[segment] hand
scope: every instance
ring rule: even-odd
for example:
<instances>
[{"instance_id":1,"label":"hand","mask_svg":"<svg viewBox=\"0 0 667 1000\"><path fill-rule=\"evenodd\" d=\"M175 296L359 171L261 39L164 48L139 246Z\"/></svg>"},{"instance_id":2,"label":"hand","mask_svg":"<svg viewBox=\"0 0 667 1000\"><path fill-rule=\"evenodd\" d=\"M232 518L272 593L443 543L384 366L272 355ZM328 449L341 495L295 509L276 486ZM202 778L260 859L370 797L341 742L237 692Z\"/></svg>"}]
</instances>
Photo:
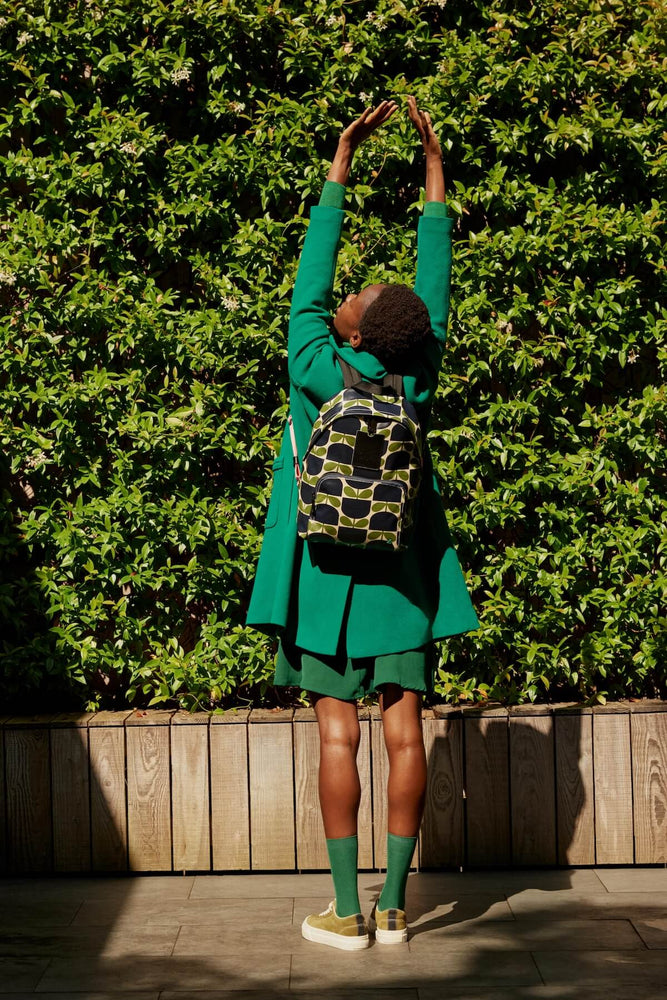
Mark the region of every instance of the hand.
<instances>
[{"instance_id":1,"label":"hand","mask_svg":"<svg viewBox=\"0 0 667 1000\"><path fill-rule=\"evenodd\" d=\"M398 108L397 102L384 100L375 109L367 108L362 115L346 128L341 134L339 143L354 150L376 129L387 121Z\"/></svg>"},{"instance_id":2,"label":"hand","mask_svg":"<svg viewBox=\"0 0 667 1000\"><path fill-rule=\"evenodd\" d=\"M426 156L442 159L442 152L437 137L433 130L430 116L428 112L419 111L414 96L408 96L408 113L419 133Z\"/></svg>"}]
</instances>

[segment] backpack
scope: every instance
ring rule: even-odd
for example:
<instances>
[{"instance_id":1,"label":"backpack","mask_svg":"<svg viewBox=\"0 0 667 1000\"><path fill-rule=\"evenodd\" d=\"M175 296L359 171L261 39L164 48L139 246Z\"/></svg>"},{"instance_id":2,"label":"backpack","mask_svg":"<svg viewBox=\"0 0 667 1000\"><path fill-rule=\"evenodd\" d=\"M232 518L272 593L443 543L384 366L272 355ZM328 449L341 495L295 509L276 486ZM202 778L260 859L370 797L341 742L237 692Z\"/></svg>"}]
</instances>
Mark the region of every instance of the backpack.
<instances>
[{"instance_id":1,"label":"backpack","mask_svg":"<svg viewBox=\"0 0 667 1000\"><path fill-rule=\"evenodd\" d=\"M397 550L406 549L415 513L415 504L422 478L423 457L421 428L415 407L404 397L403 380L400 375L385 375L382 384L367 382L361 374L339 358L344 378L344 388L322 406L313 426L310 440L300 469L291 419L290 424L298 488L297 532L304 539L371 549Z\"/></svg>"}]
</instances>

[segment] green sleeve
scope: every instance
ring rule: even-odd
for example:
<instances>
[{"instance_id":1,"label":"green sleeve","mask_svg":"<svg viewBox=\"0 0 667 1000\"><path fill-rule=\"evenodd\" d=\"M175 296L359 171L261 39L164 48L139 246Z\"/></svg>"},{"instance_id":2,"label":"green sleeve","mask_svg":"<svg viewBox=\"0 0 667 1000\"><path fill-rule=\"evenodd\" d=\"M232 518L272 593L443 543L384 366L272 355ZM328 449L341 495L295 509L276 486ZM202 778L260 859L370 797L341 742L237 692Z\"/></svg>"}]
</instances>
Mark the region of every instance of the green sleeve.
<instances>
[{"instance_id":1,"label":"green sleeve","mask_svg":"<svg viewBox=\"0 0 667 1000\"><path fill-rule=\"evenodd\" d=\"M447 204L443 202L435 201L427 201L424 206L423 215L427 217L429 216L438 217L448 217L449 211Z\"/></svg>"},{"instance_id":2,"label":"green sleeve","mask_svg":"<svg viewBox=\"0 0 667 1000\"><path fill-rule=\"evenodd\" d=\"M292 297L288 331L288 371L292 382L300 387L308 379L311 366L316 362L318 355L329 343L332 296L338 250L345 214L344 210L332 206L318 205L310 208L310 219L302 249Z\"/></svg>"},{"instance_id":3,"label":"green sleeve","mask_svg":"<svg viewBox=\"0 0 667 1000\"><path fill-rule=\"evenodd\" d=\"M430 316L432 329L440 347L444 348L446 342L449 307L451 271L452 265L452 245L451 234L454 223L453 217L440 214L433 216L427 216L425 211L418 223L417 271L414 290L426 304Z\"/></svg>"},{"instance_id":4,"label":"green sleeve","mask_svg":"<svg viewBox=\"0 0 667 1000\"><path fill-rule=\"evenodd\" d=\"M320 198L319 205L342 209L344 207L345 187L343 184L333 181L326 180Z\"/></svg>"}]
</instances>

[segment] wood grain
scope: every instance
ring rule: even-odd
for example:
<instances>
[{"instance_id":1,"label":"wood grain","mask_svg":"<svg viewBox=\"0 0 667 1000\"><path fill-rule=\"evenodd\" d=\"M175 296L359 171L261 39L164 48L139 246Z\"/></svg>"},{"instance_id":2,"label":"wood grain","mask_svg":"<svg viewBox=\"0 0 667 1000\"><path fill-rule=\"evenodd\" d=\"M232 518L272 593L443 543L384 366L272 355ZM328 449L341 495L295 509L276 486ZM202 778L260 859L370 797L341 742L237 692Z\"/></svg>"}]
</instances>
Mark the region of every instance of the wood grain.
<instances>
[{"instance_id":1,"label":"wood grain","mask_svg":"<svg viewBox=\"0 0 667 1000\"><path fill-rule=\"evenodd\" d=\"M128 806L128 868L133 871L172 871L170 804L170 744L168 719L162 725L144 721L140 718L129 717L126 724L127 784Z\"/></svg>"},{"instance_id":2,"label":"wood grain","mask_svg":"<svg viewBox=\"0 0 667 1000\"><path fill-rule=\"evenodd\" d=\"M386 869L387 863L387 822L388 818L387 803L387 788L389 773L389 762L384 739L383 726L379 706L373 706L371 710L370 728L371 742L372 800L373 814L373 865L375 869Z\"/></svg>"},{"instance_id":3,"label":"wood grain","mask_svg":"<svg viewBox=\"0 0 667 1000\"><path fill-rule=\"evenodd\" d=\"M51 796L49 757L50 751L50 731L47 726L29 725L14 727L10 723L5 730L5 769L7 816L7 869L10 874L29 872L53 872Z\"/></svg>"},{"instance_id":4,"label":"wood grain","mask_svg":"<svg viewBox=\"0 0 667 1000\"><path fill-rule=\"evenodd\" d=\"M596 837L596 864L633 864L633 814L630 748L630 718L628 714L593 714L593 731Z\"/></svg>"},{"instance_id":5,"label":"wood grain","mask_svg":"<svg viewBox=\"0 0 667 1000\"><path fill-rule=\"evenodd\" d=\"M635 850L635 864L667 864L667 714L633 714L630 720L633 770L633 795Z\"/></svg>"},{"instance_id":6,"label":"wood grain","mask_svg":"<svg viewBox=\"0 0 667 1000\"><path fill-rule=\"evenodd\" d=\"M509 729L512 863L516 865L552 865L556 863L556 823L555 798L553 720L549 715L540 715L517 717L510 716Z\"/></svg>"},{"instance_id":7,"label":"wood grain","mask_svg":"<svg viewBox=\"0 0 667 1000\"><path fill-rule=\"evenodd\" d=\"M313 710L264 710L210 714L154 710L0 717L0 863L2 874L59 871L167 871L174 870L329 870L318 792L319 735ZM435 706L422 714L428 765L426 805L412 867L623 864L667 864L667 711L661 702L630 703L585 709L573 704L476 710ZM361 788L358 828L360 870L386 869L388 759L379 707L359 708L360 742L357 759Z\"/></svg>"},{"instance_id":8,"label":"wood grain","mask_svg":"<svg viewBox=\"0 0 667 1000\"><path fill-rule=\"evenodd\" d=\"M592 716L588 714L562 715L554 717L556 756L558 863L562 865L595 865L595 831L592 730Z\"/></svg>"},{"instance_id":9,"label":"wood grain","mask_svg":"<svg viewBox=\"0 0 667 1000\"><path fill-rule=\"evenodd\" d=\"M374 869L373 852L374 848L373 839L372 787L371 760L371 725L370 712L366 712L363 718L360 710L360 743L357 758L357 765L360 778L361 792L360 805L358 815L358 869Z\"/></svg>"},{"instance_id":10,"label":"wood grain","mask_svg":"<svg viewBox=\"0 0 667 1000\"><path fill-rule=\"evenodd\" d=\"M175 871L211 871L210 788L208 733L208 714L179 711L170 719L172 800L173 867Z\"/></svg>"},{"instance_id":11,"label":"wood grain","mask_svg":"<svg viewBox=\"0 0 667 1000\"><path fill-rule=\"evenodd\" d=\"M253 870L272 869L295 869L295 828L293 764L293 738L290 711L288 724L278 721L254 722L248 726L248 753L250 796L251 861Z\"/></svg>"},{"instance_id":12,"label":"wood grain","mask_svg":"<svg viewBox=\"0 0 667 1000\"><path fill-rule=\"evenodd\" d=\"M88 736L87 726L72 725L67 727L51 729L51 774L54 872L90 871L91 865L89 759Z\"/></svg>"},{"instance_id":13,"label":"wood grain","mask_svg":"<svg viewBox=\"0 0 667 1000\"><path fill-rule=\"evenodd\" d=\"M484 867L509 865L511 860L509 782L509 727L507 711L500 710L486 713L481 717L464 717L465 759L465 791L467 864Z\"/></svg>"},{"instance_id":14,"label":"wood grain","mask_svg":"<svg viewBox=\"0 0 667 1000\"><path fill-rule=\"evenodd\" d=\"M224 719L218 716L212 716L209 733L210 748L212 866L215 871L237 871L250 869L250 828L247 717L247 711L237 719Z\"/></svg>"},{"instance_id":15,"label":"wood grain","mask_svg":"<svg viewBox=\"0 0 667 1000\"><path fill-rule=\"evenodd\" d=\"M460 866L464 860L463 764L462 753L462 731L463 723L461 719L427 718L422 721L427 764L426 802L420 832L420 867L429 868Z\"/></svg>"},{"instance_id":16,"label":"wood grain","mask_svg":"<svg viewBox=\"0 0 667 1000\"><path fill-rule=\"evenodd\" d=\"M297 866L299 870L308 869L321 869L329 866L325 834L319 798L319 778L320 746L319 727L317 721L301 721L301 714L309 711L296 709L293 723L296 806L296 826Z\"/></svg>"},{"instance_id":17,"label":"wood grain","mask_svg":"<svg viewBox=\"0 0 667 1000\"><path fill-rule=\"evenodd\" d=\"M128 714L124 712L99 714L90 721L88 728L91 792L91 866L94 871L126 871L128 867L128 852L125 735L124 721Z\"/></svg>"}]
</instances>

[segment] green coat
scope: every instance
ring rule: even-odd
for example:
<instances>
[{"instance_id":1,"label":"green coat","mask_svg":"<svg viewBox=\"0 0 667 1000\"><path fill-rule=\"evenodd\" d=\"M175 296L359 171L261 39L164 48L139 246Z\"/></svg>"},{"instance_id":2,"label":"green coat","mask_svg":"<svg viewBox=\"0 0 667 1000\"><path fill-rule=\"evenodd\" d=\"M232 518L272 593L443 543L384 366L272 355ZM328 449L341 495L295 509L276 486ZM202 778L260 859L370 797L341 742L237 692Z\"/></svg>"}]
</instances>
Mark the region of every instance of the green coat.
<instances>
[{"instance_id":1,"label":"green coat","mask_svg":"<svg viewBox=\"0 0 667 1000\"><path fill-rule=\"evenodd\" d=\"M427 461L414 534L409 548L402 552L355 551L344 546L305 545L296 532L297 488L290 437L286 426L279 454L273 464L273 485L247 623L265 632L280 631L298 646L316 654L333 655L339 648L352 657L381 655L420 647L429 641L477 629L479 625L450 535L427 447ZM335 355L345 358L366 377L381 379L386 371L373 355L338 343L332 332L332 289L345 210L320 204L312 208L293 293L288 334L288 370L290 381L290 406L301 463L320 406L343 388L343 377ZM426 432L446 339L451 267L451 217L421 216L418 226L417 272L414 290L428 307L434 336L403 377L406 397L416 405Z\"/></svg>"}]
</instances>

